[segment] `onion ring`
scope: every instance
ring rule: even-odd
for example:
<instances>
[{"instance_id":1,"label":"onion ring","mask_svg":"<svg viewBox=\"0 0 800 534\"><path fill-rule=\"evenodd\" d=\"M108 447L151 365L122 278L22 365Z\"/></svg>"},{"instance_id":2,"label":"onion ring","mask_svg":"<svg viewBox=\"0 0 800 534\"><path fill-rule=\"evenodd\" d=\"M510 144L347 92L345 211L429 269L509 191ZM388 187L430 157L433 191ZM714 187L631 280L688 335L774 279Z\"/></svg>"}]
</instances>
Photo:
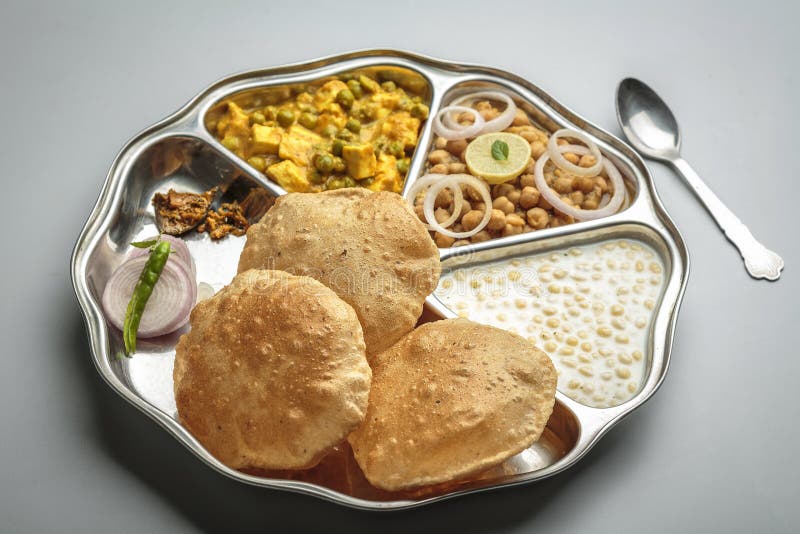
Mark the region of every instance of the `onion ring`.
<instances>
[{"instance_id":1,"label":"onion ring","mask_svg":"<svg viewBox=\"0 0 800 534\"><path fill-rule=\"evenodd\" d=\"M460 106L465 103L480 98L504 102L507 108L497 117L491 120L487 121L479 133L482 134L495 132L504 130L510 126L515 118L517 107L512 98L503 92L495 91L480 91L482 92L471 93L463 96L451 102L450 107Z\"/></svg>"},{"instance_id":2,"label":"onion ring","mask_svg":"<svg viewBox=\"0 0 800 534\"><path fill-rule=\"evenodd\" d=\"M462 184L473 187L481 194L485 205L484 216L478 225L470 231L460 232L455 232L448 230L434 220L429 222L433 230L447 236L457 239L466 238L476 234L484 228L488 223L491 217L492 211L491 207L492 203L491 195L487 185L476 177L466 174L456 174L452 175L445 175L445 179L440 180L431 186L428 191L424 200L423 210L430 210L433 206L436 197L441 190L453 184Z\"/></svg>"},{"instance_id":3,"label":"onion ring","mask_svg":"<svg viewBox=\"0 0 800 534\"><path fill-rule=\"evenodd\" d=\"M547 151L554 164L563 170L568 172L573 175L582 177L598 175L603 166L602 156L598 146L586 135L581 132L564 128L553 133L548 140ZM581 167L570 162L564 157L558 147L557 140L562 137L569 137L577 139L583 142L587 145L589 153L596 158L596 163L590 167Z\"/></svg>"},{"instance_id":4,"label":"onion ring","mask_svg":"<svg viewBox=\"0 0 800 534\"><path fill-rule=\"evenodd\" d=\"M469 107L454 105L450 105L440 110L433 119L433 130L439 136L447 140L459 140L477 136L485 126L486 122L480 113L476 110ZM449 126L445 126L442 121L442 116L455 111L462 112L472 113L475 118L473 124L465 126L459 124L452 121L449 122Z\"/></svg>"},{"instance_id":5,"label":"onion ring","mask_svg":"<svg viewBox=\"0 0 800 534\"><path fill-rule=\"evenodd\" d=\"M167 234L161 234L144 239L143 241L157 240L160 239L170 241L171 247L170 254L174 254L189 268L193 281L196 277L196 266L193 258L184 240L178 237ZM149 255L150 249L134 248L129 254L127 259L132 259L139 256L145 255Z\"/></svg>"},{"instance_id":6,"label":"onion ring","mask_svg":"<svg viewBox=\"0 0 800 534\"><path fill-rule=\"evenodd\" d=\"M534 169L534 176L536 185L542 195L555 209L580 221L598 219L615 213L620 207L625 197L625 186L621 175L616 167L609 159L602 156L600 160L614 188L614 192L607 204L595 210L588 210L574 207L563 201L560 196L548 186L544 177L544 166L549 159L549 153L544 153L536 162ZM590 153L590 149L577 145L562 145L557 148L563 152L574 152L581 155Z\"/></svg>"},{"instance_id":7,"label":"onion ring","mask_svg":"<svg viewBox=\"0 0 800 534\"><path fill-rule=\"evenodd\" d=\"M137 334L138 339L156 337L176 330L186 324L197 297L197 287L187 266L177 256L168 258L144 310ZM102 304L107 320L122 331L128 303L149 256L138 256L126 261L117 268L108 280L102 296Z\"/></svg>"},{"instance_id":8,"label":"onion ring","mask_svg":"<svg viewBox=\"0 0 800 534\"><path fill-rule=\"evenodd\" d=\"M427 174L416 180L406 195L406 199L413 205L417 194L422 191L425 187L430 187L436 182L447 177L447 175L441 174ZM445 228L451 225L458 219L463 203L463 195L461 189L453 183L450 188L454 196L454 202L453 211L449 218L439 224ZM427 221L435 221L435 216L433 210L426 212L423 203L423 210ZM431 224L424 224L428 230L435 231Z\"/></svg>"}]
</instances>

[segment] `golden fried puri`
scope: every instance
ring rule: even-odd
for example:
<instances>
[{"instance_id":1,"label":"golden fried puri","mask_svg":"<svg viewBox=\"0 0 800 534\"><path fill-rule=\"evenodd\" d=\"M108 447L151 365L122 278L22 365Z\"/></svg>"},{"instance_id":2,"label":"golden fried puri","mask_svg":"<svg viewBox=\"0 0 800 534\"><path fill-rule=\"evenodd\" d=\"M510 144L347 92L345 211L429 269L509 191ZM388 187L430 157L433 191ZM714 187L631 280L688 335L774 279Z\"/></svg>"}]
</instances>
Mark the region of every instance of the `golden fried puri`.
<instances>
[{"instance_id":1,"label":"golden fried puri","mask_svg":"<svg viewBox=\"0 0 800 534\"><path fill-rule=\"evenodd\" d=\"M369 356L385 350L413 328L421 313L424 300L437 285L440 271L438 250L425 228L400 196L389 192L373 192L360 188L349 188L310 194L292 193L278 198L272 208L247 233L247 241L239 260L239 271L255 268L277 269L315 278L333 290L355 309L361 323Z\"/></svg>"},{"instance_id":2,"label":"golden fried puri","mask_svg":"<svg viewBox=\"0 0 800 534\"><path fill-rule=\"evenodd\" d=\"M175 395L180 421L215 457L232 468L301 469L313 466L330 448L339 443L362 421L366 410L371 374L366 358L362 330L354 310L329 289L313 279L276 271L251 270L238 274L230 285L211 298L197 305L191 315L191 331L182 336L177 346L174 370Z\"/></svg>"},{"instance_id":3,"label":"golden fried puri","mask_svg":"<svg viewBox=\"0 0 800 534\"><path fill-rule=\"evenodd\" d=\"M360 427L349 436L356 460L370 482L378 488L394 491L461 479L494 466L527 448L539 439L553 409L557 377L555 369L547 355L519 336L493 327L482 325L463 319L430 322L413 331L388 350L371 358L373 379L366 418Z\"/></svg>"}]
</instances>

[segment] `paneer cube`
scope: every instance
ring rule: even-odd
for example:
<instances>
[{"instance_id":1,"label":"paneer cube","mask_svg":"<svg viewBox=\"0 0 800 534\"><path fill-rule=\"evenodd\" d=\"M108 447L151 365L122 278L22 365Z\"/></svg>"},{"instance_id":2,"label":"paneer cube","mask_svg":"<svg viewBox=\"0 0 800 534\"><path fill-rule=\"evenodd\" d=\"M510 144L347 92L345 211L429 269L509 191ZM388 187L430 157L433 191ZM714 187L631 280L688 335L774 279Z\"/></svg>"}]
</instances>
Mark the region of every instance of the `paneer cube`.
<instances>
[{"instance_id":1,"label":"paneer cube","mask_svg":"<svg viewBox=\"0 0 800 534\"><path fill-rule=\"evenodd\" d=\"M371 95L370 100L386 110L394 110L400 105L401 94L398 92L382 92Z\"/></svg>"},{"instance_id":2,"label":"paneer cube","mask_svg":"<svg viewBox=\"0 0 800 534\"><path fill-rule=\"evenodd\" d=\"M235 153L240 157L247 157L246 150L250 133L248 116L239 106L232 102L227 103L227 112L218 122L216 127L217 133L222 139L221 141L224 146Z\"/></svg>"},{"instance_id":3,"label":"paneer cube","mask_svg":"<svg viewBox=\"0 0 800 534\"><path fill-rule=\"evenodd\" d=\"M420 120L411 116L408 112L396 112L387 117L382 126L381 133L391 140L396 141L403 145L403 148L412 148L416 145L418 138L418 132L420 125Z\"/></svg>"},{"instance_id":4,"label":"paneer cube","mask_svg":"<svg viewBox=\"0 0 800 534\"><path fill-rule=\"evenodd\" d=\"M309 105L313 106L314 100L313 96L307 92L303 92L298 94L296 98L296 103L301 106L301 110L303 105Z\"/></svg>"},{"instance_id":5,"label":"paneer cube","mask_svg":"<svg viewBox=\"0 0 800 534\"><path fill-rule=\"evenodd\" d=\"M267 174L273 179L282 187L289 192L307 192L311 186L306 175L306 169L297 165L292 160L285 160L267 167Z\"/></svg>"},{"instance_id":6,"label":"paneer cube","mask_svg":"<svg viewBox=\"0 0 800 534\"><path fill-rule=\"evenodd\" d=\"M217 122L217 134L222 137L233 134L238 137L249 135L249 119L246 113L236 104L228 101L226 114Z\"/></svg>"},{"instance_id":7,"label":"paneer cube","mask_svg":"<svg viewBox=\"0 0 800 534\"><path fill-rule=\"evenodd\" d=\"M403 177L397 168L397 161L394 156L382 153L378 156L375 180L367 187L374 191L389 191L399 193L401 192L403 183Z\"/></svg>"},{"instance_id":8,"label":"paneer cube","mask_svg":"<svg viewBox=\"0 0 800 534\"><path fill-rule=\"evenodd\" d=\"M258 124L255 124L251 127L252 139L251 149L253 154L278 154L279 148L281 142L282 136L281 132L279 128L266 126Z\"/></svg>"},{"instance_id":9,"label":"paneer cube","mask_svg":"<svg viewBox=\"0 0 800 534\"><path fill-rule=\"evenodd\" d=\"M347 121L345 114L336 114L329 112L325 112L318 115L317 130L319 131L323 131L330 126L334 127L337 131L343 129Z\"/></svg>"},{"instance_id":10,"label":"paneer cube","mask_svg":"<svg viewBox=\"0 0 800 534\"><path fill-rule=\"evenodd\" d=\"M376 171L377 163L372 145L368 143L361 144L345 145L342 151L342 157L345 162L348 175L357 180L369 177L374 176Z\"/></svg>"},{"instance_id":11,"label":"paneer cube","mask_svg":"<svg viewBox=\"0 0 800 534\"><path fill-rule=\"evenodd\" d=\"M318 110L327 110L335 101L336 96L341 90L348 89L347 85L340 80L332 80L322 85L314 94L314 104Z\"/></svg>"},{"instance_id":12,"label":"paneer cube","mask_svg":"<svg viewBox=\"0 0 800 534\"><path fill-rule=\"evenodd\" d=\"M315 150L315 145L321 145L323 141L322 137L315 133L299 125L295 124L290 127L283 135L280 142L278 154L283 159L292 161L300 166L309 166L312 157Z\"/></svg>"}]
</instances>

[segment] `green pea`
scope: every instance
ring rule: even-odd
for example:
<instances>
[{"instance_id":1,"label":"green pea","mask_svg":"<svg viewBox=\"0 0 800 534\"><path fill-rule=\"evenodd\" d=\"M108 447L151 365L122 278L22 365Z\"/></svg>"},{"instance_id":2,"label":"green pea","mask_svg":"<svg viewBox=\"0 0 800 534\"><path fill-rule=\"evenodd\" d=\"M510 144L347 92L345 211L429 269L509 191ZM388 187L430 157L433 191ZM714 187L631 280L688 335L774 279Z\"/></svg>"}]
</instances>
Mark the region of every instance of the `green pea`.
<instances>
[{"instance_id":1,"label":"green pea","mask_svg":"<svg viewBox=\"0 0 800 534\"><path fill-rule=\"evenodd\" d=\"M374 120L378 118L378 115L381 108L378 104L371 103L365 106L365 114L368 120Z\"/></svg>"},{"instance_id":2,"label":"green pea","mask_svg":"<svg viewBox=\"0 0 800 534\"><path fill-rule=\"evenodd\" d=\"M363 90L361 85L356 79L352 79L347 81L347 85L350 90L355 98L360 99L363 95Z\"/></svg>"},{"instance_id":3,"label":"green pea","mask_svg":"<svg viewBox=\"0 0 800 534\"><path fill-rule=\"evenodd\" d=\"M334 161L332 156L325 153L321 153L315 158L314 163L316 169L323 173L330 173L333 169L334 165Z\"/></svg>"},{"instance_id":4,"label":"green pea","mask_svg":"<svg viewBox=\"0 0 800 534\"><path fill-rule=\"evenodd\" d=\"M257 111L253 112L250 118L251 118L252 123L257 124L264 124L266 121L266 117L260 112Z\"/></svg>"},{"instance_id":5,"label":"green pea","mask_svg":"<svg viewBox=\"0 0 800 534\"><path fill-rule=\"evenodd\" d=\"M285 128L290 126L294 122L295 118L294 114L291 110L283 109L278 112L277 116L277 120L280 125Z\"/></svg>"},{"instance_id":6,"label":"green pea","mask_svg":"<svg viewBox=\"0 0 800 534\"><path fill-rule=\"evenodd\" d=\"M362 187L367 187L373 184L375 180L375 177L368 177L361 180L359 180L358 185Z\"/></svg>"},{"instance_id":7,"label":"green pea","mask_svg":"<svg viewBox=\"0 0 800 534\"><path fill-rule=\"evenodd\" d=\"M312 130L316 127L317 123L317 117L311 113L303 113L298 120L299 124L310 130Z\"/></svg>"},{"instance_id":8,"label":"green pea","mask_svg":"<svg viewBox=\"0 0 800 534\"><path fill-rule=\"evenodd\" d=\"M359 76L359 81L362 86L362 88L371 93L375 93L379 90L380 86L376 81L369 77L364 75Z\"/></svg>"},{"instance_id":9,"label":"green pea","mask_svg":"<svg viewBox=\"0 0 800 534\"><path fill-rule=\"evenodd\" d=\"M329 177L326 183L326 188L330 190L339 189L347 187L346 183L344 178L340 177Z\"/></svg>"},{"instance_id":10,"label":"green pea","mask_svg":"<svg viewBox=\"0 0 800 534\"><path fill-rule=\"evenodd\" d=\"M360 121L367 121L368 119L366 112L366 106L360 106L355 109L350 109L350 116Z\"/></svg>"},{"instance_id":11,"label":"green pea","mask_svg":"<svg viewBox=\"0 0 800 534\"><path fill-rule=\"evenodd\" d=\"M344 172L346 168L346 164L342 158L340 157L335 157L334 160L334 171L338 173L340 173Z\"/></svg>"},{"instance_id":12,"label":"green pea","mask_svg":"<svg viewBox=\"0 0 800 534\"><path fill-rule=\"evenodd\" d=\"M332 153L336 156L341 156L345 143L342 139L337 139L333 141L332 146Z\"/></svg>"},{"instance_id":13,"label":"green pea","mask_svg":"<svg viewBox=\"0 0 800 534\"><path fill-rule=\"evenodd\" d=\"M345 140L351 140L353 137L353 133L346 129L341 129L337 134L337 138Z\"/></svg>"},{"instance_id":14,"label":"green pea","mask_svg":"<svg viewBox=\"0 0 800 534\"><path fill-rule=\"evenodd\" d=\"M381 84L381 88L385 91L390 92L395 91L397 88L395 82L391 81L386 81Z\"/></svg>"},{"instance_id":15,"label":"green pea","mask_svg":"<svg viewBox=\"0 0 800 534\"><path fill-rule=\"evenodd\" d=\"M345 128L351 132L356 134L360 132L361 128L361 123L357 119L349 118L346 123Z\"/></svg>"},{"instance_id":16,"label":"green pea","mask_svg":"<svg viewBox=\"0 0 800 534\"><path fill-rule=\"evenodd\" d=\"M310 169L307 174L308 179L312 184L319 185L325 183L326 177L315 169Z\"/></svg>"},{"instance_id":17,"label":"green pea","mask_svg":"<svg viewBox=\"0 0 800 534\"><path fill-rule=\"evenodd\" d=\"M403 147L398 141L393 141L388 144L386 151L390 154L396 157L401 157L404 155L404 151Z\"/></svg>"},{"instance_id":18,"label":"green pea","mask_svg":"<svg viewBox=\"0 0 800 534\"><path fill-rule=\"evenodd\" d=\"M331 124L327 124L322 130L322 134L324 137L331 138L335 136L337 132L337 128L333 125Z\"/></svg>"},{"instance_id":19,"label":"green pea","mask_svg":"<svg viewBox=\"0 0 800 534\"><path fill-rule=\"evenodd\" d=\"M426 105L418 103L411 107L410 114L414 117L420 119L426 119L429 113L429 109Z\"/></svg>"},{"instance_id":20,"label":"green pea","mask_svg":"<svg viewBox=\"0 0 800 534\"><path fill-rule=\"evenodd\" d=\"M344 187L355 187L357 184L355 180L351 177L346 175L343 179L344 183Z\"/></svg>"},{"instance_id":21,"label":"green pea","mask_svg":"<svg viewBox=\"0 0 800 534\"><path fill-rule=\"evenodd\" d=\"M396 166L398 170L401 174L405 174L408 172L409 166L409 161L406 159L401 159L397 161Z\"/></svg>"},{"instance_id":22,"label":"green pea","mask_svg":"<svg viewBox=\"0 0 800 534\"><path fill-rule=\"evenodd\" d=\"M354 100L353 93L348 89L343 89L337 93L336 97L336 101L343 107L347 109L351 108L353 104Z\"/></svg>"}]
</instances>

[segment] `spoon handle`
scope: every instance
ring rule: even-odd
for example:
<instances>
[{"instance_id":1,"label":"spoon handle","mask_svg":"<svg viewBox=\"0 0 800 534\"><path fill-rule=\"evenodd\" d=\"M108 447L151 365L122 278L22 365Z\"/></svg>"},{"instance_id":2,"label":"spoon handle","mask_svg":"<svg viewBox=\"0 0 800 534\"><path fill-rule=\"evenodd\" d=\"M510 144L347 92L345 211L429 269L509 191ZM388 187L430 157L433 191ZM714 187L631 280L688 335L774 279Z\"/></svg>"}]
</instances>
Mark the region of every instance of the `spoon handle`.
<instances>
[{"instance_id":1,"label":"spoon handle","mask_svg":"<svg viewBox=\"0 0 800 534\"><path fill-rule=\"evenodd\" d=\"M779 255L768 249L757 240L748 229L722 202L702 180L689 164L682 157L671 161L674 168L684 179L715 220L729 241L735 245L741 254L748 272L753 278L773 281L778 279L784 266L784 262Z\"/></svg>"}]
</instances>

